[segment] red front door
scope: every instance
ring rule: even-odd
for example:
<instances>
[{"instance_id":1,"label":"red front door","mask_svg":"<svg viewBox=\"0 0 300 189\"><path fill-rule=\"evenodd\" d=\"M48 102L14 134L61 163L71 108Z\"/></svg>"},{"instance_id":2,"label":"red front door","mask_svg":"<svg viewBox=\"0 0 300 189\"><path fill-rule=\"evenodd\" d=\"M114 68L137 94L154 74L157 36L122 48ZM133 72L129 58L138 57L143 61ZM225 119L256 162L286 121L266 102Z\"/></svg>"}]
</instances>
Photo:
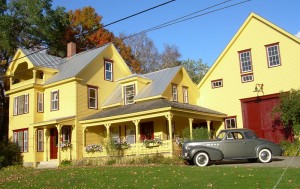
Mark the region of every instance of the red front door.
<instances>
[{"instance_id":1,"label":"red front door","mask_svg":"<svg viewBox=\"0 0 300 189\"><path fill-rule=\"evenodd\" d=\"M146 139L153 139L154 137L154 129L153 122L143 122L145 123L141 123L140 126L141 130L140 133L141 141L145 140Z\"/></svg>"},{"instance_id":2,"label":"red front door","mask_svg":"<svg viewBox=\"0 0 300 189\"><path fill-rule=\"evenodd\" d=\"M58 140L58 133L56 128L51 128L50 131L50 159L57 159L57 155L58 147L57 148Z\"/></svg>"}]
</instances>

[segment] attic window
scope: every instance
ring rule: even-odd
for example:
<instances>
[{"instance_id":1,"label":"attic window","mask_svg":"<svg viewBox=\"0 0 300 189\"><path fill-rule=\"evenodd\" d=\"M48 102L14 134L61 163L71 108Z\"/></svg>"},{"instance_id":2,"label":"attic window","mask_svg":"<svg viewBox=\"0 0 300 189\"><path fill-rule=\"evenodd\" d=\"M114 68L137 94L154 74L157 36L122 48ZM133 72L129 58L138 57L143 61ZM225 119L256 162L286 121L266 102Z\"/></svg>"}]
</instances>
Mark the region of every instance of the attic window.
<instances>
[{"instance_id":1,"label":"attic window","mask_svg":"<svg viewBox=\"0 0 300 189\"><path fill-rule=\"evenodd\" d=\"M266 45L267 55L268 60L268 64L269 68L272 67L280 66L281 64L280 57L279 44L277 43L274 44Z\"/></svg>"},{"instance_id":2,"label":"attic window","mask_svg":"<svg viewBox=\"0 0 300 189\"><path fill-rule=\"evenodd\" d=\"M173 101L176 101L177 103L178 99L178 94L177 85L176 84L172 84L172 93Z\"/></svg>"},{"instance_id":3,"label":"attic window","mask_svg":"<svg viewBox=\"0 0 300 189\"><path fill-rule=\"evenodd\" d=\"M132 85L128 85L124 87L124 92L125 98L124 96L125 101L125 105L132 104L134 102L133 99L135 95L135 86L133 83Z\"/></svg>"},{"instance_id":4,"label":"attic window","mask_svg":"<svg viewBox=\"0 0 300 189\"><path fill-rule=\"evenodd\" d=\"M104 74L105 80L109 81L113 81L113 65L112 61L105 60L104 64L105 68L105 72Z\"/></svg>"},{"instance_id":5,"label":"attic window","mask_svg":"<svg viewBox=\"0 0 300 189\"><path fill-rule=\"evenodd\" d=\"M239 52L239 57L240 63L241 73L253 72L251 71L253 70L252 65L251 50L249 49L250 50L239 51L238 54Z\"/></svg>"}]
</instances>

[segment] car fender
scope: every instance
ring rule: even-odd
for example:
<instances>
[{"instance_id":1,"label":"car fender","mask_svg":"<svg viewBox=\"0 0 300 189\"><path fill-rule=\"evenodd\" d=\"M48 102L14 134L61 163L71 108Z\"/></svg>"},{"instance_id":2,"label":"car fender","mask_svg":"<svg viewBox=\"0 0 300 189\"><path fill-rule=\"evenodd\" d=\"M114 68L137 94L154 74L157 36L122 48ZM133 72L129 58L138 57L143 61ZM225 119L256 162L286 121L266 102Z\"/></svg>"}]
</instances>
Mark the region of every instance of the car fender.
<instances>
[{"instance_id":1,"label":"car fender","mask_svg":"<svg viewBox=\"0 0 300 189\"><path fill-rule=\"evenodd\" d=\"M277 156L278 156L282 155L283 151L281 147L278 145L271 144L265 143L264 144L260 144L262 145L257 146L256 151L256 157L258 157L258 155L260 151L260 150L265 149L269 149L271 151L272 155Z\"/></svg>"},{"instance_id":2,"label":"car fender","mask_svg":"<svg viewBox=\"0 0 300 189\"><path fill-rule=\"evenodd\" d=\"M221 150L205 146L194 146L196 147L191 147L189 151L189 157L193 158L196 153L199 152L206 152L209 156L210 160L222 160L224 158L223 154Z\"/></svg>"}]
</instances>

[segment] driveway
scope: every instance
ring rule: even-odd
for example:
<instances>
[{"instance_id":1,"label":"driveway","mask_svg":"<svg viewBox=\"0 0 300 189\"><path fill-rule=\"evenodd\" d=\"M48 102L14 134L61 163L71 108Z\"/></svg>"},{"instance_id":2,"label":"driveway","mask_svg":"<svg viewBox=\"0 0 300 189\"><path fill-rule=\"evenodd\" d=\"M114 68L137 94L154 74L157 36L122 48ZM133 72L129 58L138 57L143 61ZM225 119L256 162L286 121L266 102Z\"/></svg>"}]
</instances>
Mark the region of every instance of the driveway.
<instances>
[{"instance_id":1,"label":"driveway","mask_svg":"<svg viewBox=\"0 0 300 189\"><path fill-rule=\"evenodd\" d=\"M279 156L275 156L277 157L273 157L272 162L268 163L261 163L257 162L251 163L249 161L245 160L231 160L225 161L215 162L210 166L233 166L258 167L282 167L286 168L287 167L300 168L300 156L295 157Z\"/></svg>"}]
</instances>

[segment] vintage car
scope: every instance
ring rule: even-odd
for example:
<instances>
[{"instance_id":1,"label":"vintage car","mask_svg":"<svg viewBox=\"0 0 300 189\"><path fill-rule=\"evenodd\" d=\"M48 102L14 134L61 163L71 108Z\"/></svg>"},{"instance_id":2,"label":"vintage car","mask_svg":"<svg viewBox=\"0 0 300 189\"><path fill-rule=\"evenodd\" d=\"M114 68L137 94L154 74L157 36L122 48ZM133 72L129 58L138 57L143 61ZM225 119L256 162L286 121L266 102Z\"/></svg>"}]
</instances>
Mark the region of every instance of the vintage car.
<instances>
[{"instance_id":1,"label":"vintage car","mask_svg":"<svg viewBox=\"0 0 300 189\"><path fill-rule=\"evenodd\" d=\"M186 159L188 163L193 164L200 166L204 166L208 165L211 161L230 160L246 159L250 161L255 161L259 160L259 162L266 163L270 162L272 159L272 155L277 156L282 155L283 151L279 145L267 140L258 138L256 134L252 130L246 129L226 129L221 131L218 135L215 140L197 141L189 141L185 142L182 146L182 156L185 161Z\"/></svg>"}]
</instances>

